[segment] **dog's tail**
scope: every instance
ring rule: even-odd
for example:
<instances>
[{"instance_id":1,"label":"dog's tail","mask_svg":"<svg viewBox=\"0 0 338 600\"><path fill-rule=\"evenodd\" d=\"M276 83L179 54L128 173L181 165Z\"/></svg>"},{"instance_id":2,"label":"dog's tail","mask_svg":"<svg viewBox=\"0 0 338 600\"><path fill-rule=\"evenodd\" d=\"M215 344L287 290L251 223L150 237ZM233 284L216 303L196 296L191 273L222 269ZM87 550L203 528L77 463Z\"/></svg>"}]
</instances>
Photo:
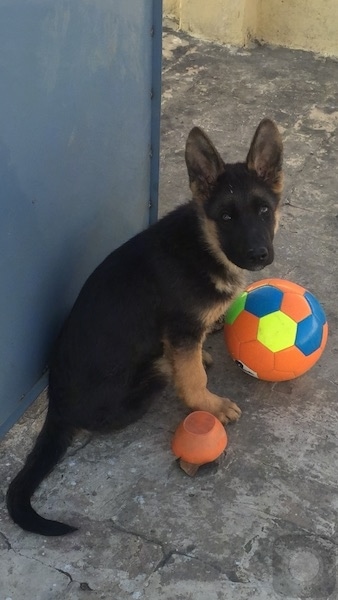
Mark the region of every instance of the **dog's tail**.
<instances>
[{"instance_id":1,"label":"dog's tail","mask_svg":"<svg viewBox=\"0 0 338 600\"><path fill-rule=\"evenodd\" d=\"M46 519L37 514L32 507L30 500L35 490L57 463L65 452L72 439L74 432L73 428L59 422L57 418L52 417L49 410L46 420L33 448L27 458L23 468L10 484L6 498L8 511L13 521L25 530L47 536L53 536L64 535L74 531L78 528L55 521Z\"/></svg>"}]
</instances>

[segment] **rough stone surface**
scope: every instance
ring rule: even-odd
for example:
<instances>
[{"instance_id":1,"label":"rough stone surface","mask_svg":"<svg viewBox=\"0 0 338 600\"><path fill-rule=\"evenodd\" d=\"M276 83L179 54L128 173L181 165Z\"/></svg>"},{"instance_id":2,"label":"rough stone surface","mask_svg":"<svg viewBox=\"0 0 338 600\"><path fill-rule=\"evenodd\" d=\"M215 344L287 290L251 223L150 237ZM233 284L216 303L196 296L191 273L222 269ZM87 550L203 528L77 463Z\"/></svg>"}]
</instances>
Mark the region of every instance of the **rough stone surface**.
<instances>
[{"instance_id":1,"label":"rough stone surface","mask_svg":"<svg viewBox=\"0 0 338 600\"><path fill-rule=\"evenodd\" d=\"M266 115L278 121L285 143L286 188L280 229L276 239L276 261L263 275L289 278L309 288L320 299L326 311L330 329L327 349L312 371L294 381L274 384L258 381L241 372L226 354L221 332L208 337L207 346L215 358L209 377L209 389L231 396L243 408L243 417L236 425L228 428L229 440L228 452L218 464L202 468L194 479L187 477L178 467L170 450L171 435L186 412L169 388L140 422L114 435L95 437L81 434L62 461L35 494L34 505L42 513L79 526L79 531L66 538L47 539L22 532L9 521L3 502L9 480L19 468L44 419L45 399L41 397L4 439L0 447L0 600L127 600L274 600L280 598L337 598L336 571L338 488L337 472L338 456L337 427L338 287L337 264L338 211L337 188L338 63L302 52L264 47L238 50L202 42L167 28L164 33L163 96L160 213L164 213L189 197L184 157L185 138L193 124L203 126L227 161L243 160L257 123Z\"/></svg>"}]
</instances>

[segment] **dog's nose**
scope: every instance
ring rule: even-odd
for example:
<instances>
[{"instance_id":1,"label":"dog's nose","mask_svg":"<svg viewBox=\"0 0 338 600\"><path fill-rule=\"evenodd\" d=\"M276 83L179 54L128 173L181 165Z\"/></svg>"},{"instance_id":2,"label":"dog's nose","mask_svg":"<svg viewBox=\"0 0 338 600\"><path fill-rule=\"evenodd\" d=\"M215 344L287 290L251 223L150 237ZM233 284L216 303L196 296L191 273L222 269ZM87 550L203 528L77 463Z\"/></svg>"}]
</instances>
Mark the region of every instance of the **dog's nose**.
<instances>
[{"instance_id":1,"label":"dog's nose","mask_svg":"<svg viewBox=\"0 0 338 600\"><path fill-rule=\"evenodd\" d=\"M249 261L253 264L256 263L263 262L267 259L269 254L267 248L262 246L254 249L249 249L248 253L248 257Z\"/></svg>"}]
</instances>

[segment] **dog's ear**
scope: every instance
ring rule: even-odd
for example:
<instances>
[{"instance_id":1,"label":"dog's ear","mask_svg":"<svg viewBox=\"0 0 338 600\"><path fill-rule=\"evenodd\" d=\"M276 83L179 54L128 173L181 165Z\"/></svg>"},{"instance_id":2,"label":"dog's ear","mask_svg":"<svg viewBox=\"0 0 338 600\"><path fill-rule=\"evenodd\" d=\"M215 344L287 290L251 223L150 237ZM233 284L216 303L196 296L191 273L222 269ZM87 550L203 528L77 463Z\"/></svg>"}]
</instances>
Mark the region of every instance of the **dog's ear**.
<instances>
[{"instance_id":1,"label":"dog's ear","mask_svg":"<svg viewBox=\"0 0 338 600\"><path fill-rule=\"evenodd\" d=\"M195 197L207 197L210 193L215 185L218 178L224 171L224 162L216 149L206 134L200 128L194 127L189 133L186 144L185 157L190 183L190 187Z\"/></svg>"},{"instance_id":2,"label":"dog's ear","mask_svg":"<svg viewBox=\"0 0 338 600\"><path fill-rule=\"evenodd\" d=\"M281 135L275 123L269 119L263 119L259 125L254 135L246 161L247 168L256 172L256 174L266 182L276 194L281 193L283 186L283 175L282 171L283 153L283 147Z\"/></svg>"}]
</instances>

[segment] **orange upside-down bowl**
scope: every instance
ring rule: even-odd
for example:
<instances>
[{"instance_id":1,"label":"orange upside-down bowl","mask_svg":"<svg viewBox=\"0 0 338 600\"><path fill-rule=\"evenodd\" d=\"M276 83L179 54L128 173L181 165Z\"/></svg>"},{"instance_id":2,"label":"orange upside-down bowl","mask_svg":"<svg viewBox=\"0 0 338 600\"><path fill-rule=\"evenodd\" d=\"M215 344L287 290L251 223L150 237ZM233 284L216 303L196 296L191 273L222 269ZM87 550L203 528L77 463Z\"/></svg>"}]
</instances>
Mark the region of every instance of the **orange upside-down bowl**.
<instances>
[{"instance_id":1,"label":"orange upside-down bowl","mask_svg":"<svg viewBox=\"0 0 338 600\"><path fill-rule=\"evenodd\" d=\"M193 469L191 474L194 474L199 466L216 460L223 452L227 445L227 435L223 425L215 416L208 412L204 411L195 411L188 415L176 430L172 442L172 450L175 456L181 460L181 467L184 468L183 464L193 465L197 468Z\"/></svg>"}]
</instances>

